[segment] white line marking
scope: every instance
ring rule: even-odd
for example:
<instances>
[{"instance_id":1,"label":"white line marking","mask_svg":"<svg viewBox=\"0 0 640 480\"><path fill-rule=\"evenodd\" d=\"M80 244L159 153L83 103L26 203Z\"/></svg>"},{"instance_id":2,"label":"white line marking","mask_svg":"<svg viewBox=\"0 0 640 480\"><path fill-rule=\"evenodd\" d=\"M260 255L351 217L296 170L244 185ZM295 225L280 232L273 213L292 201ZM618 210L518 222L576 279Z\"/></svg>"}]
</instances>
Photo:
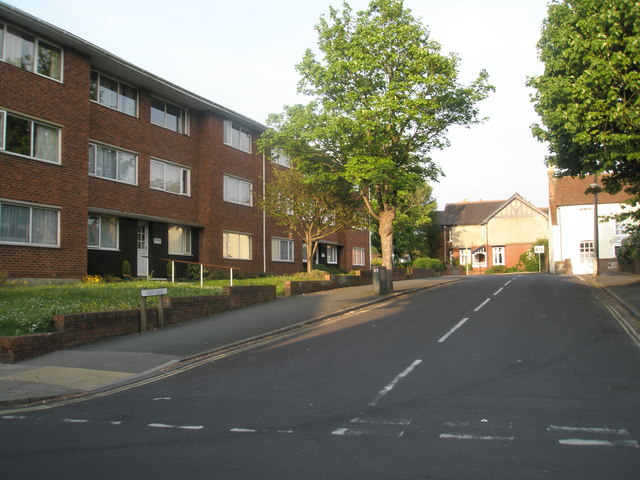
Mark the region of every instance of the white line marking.
<instances>
[{"instance_id":1,"label":"white line marking","mask_svg":"<svg viewBox=\"0 0 640 480\"><path fill-rule=\"evenodd\" d=\"M356 417L349 421L352 423L374 424L383 425L408 425L411 423L412 419L382 419L366 417L364 418Z\"/></svg>"},{"instance_id":2,"label":"white line marking","mask_svg":"<svg viewBox=\"0 0 640 480\"><path fill-rule=\"evenodd\" d=\"M484 302L474 309L475 312L477 312L485 306L491 299L492 298L487 298Z\"/></svg>"},{"instance_id":3,"label":"white line marking","mask_svg":"<svg viewBox=\"0 0 640 480\"><path fill-rule=\"evenodd\" d=\"M513 280L510 280L508 281L504 284L504 286L508 286Z\"/></svg>"},{"instance_id":4,"label":"white line marking","mask_svg":"<svg viewBox=\"0 0 640 480\"><path fill-rule=\"evenodd\" d=\"M174 425L165 424L157 423L152 423L147 425L149 426L147 427L156 428L162 428L169 429L176 428L176 426Z\"/></svg>"},{"instance_id":5,"label":"white line marking","mask_svg":"<svg viewBox=\"0 0 640 480\"><path fill-rule=\"evenodd\" d=\"M439 436L440 439L470 440L491 441L513 441L515 437L511 436L499 436L487 435L487 436L467 434L460 434L444 433Z\"/></svg>"},{"instance_id":6,"label":"white line marking","mask_svg":"<svg viewBox=\"0 0 640 480\"><path fill-rule=\"evenodd\" d=\"M492 294L495 296L497 296L504 288L505 287L500 287L497 291Z\"/></svg>"},{"instance_id":7,"label":"white line marking","mask_svg":"<svg viewBox=\"0 0 640 480\"><path fill-rule=\"evenodd\" d=\"M3 419L24 419L28 418L26 416L10 415L6 415L1 417Z\"/></svg>"},{"instance_id":8,"label":"white line marking","mask_svg":"<svg viewBox=\"0 0 640 480\"><path fill-rule=\"evenodd\" d=\"M576 446L587 446L610 447L615 447L622 446L620 447L640 448L640 446L637 441L633 440L624 440L612 441L589 439L560 439L558 442L563 445Z\"/></svg>"},{"instance_id":9,"label":"white line marking","mask_svg":"<svg viewBox=\"0 0 640 480\"><path fill-rule=\"evenodd\" d=\"M423 361L418 358L408 367L402 372L398 375L386 386L381 390L373 401L369 403L369 406L375 406L379 400L383 398L387 393L392 390L399 381L406 376L418 365Z\"/></svg>"},{"instance_id":10,"label":"white line marking","mask_svg":"<svg viewBox=\"0 0 640 480\"><path fill-rule=\"evenodd\" d=\"M200 430L204 429L204 426L198 425L188 426L190 425L186 425L184 426L180 426L176 427L179 429L190 430Z\"/></svg>"},{"instance_id":11,"label":"white line marking","mask_svg":"<svg viewBox=\"0 0 640 480\"><path fill-rule=\"evenodd\" d=\"M120 425L124 422L120 421L110 421L109 424L114 425Z\"/></svg>"},{"instance_id":12,"label":"white line marking","mask_svg":"<svg viewBox=\"0 0 640 480\"><path fill-rule=\"evenodd\" d=\"M167 400L171 400L171 397L156 397L158 398L153 398L153 401Z\"/></svg>"},{"instance_id":13,"label":"white line marking","mask_svg":"<svg viewBox=\"0 0 640 480\"><path fill-rule=\"evenodd\" d=\"M442 343L459 328L467 321L470 319L468 318L464 318L442 337L438 340L438 343Z\"/></svg>"},{"instance_id":14,"label":"white line marking","mask_svg":"<svg viewBox=\"0 0 640 480\"><path fill-rule=\"evenodd\" d=\"M348 436L357 436L368 435L373 434L373 430L365 429L338 428L331 432L333 435Z\"/></svg>"},{"instance_id":15,"label":"white line marking","mask_svg":"<svg viewBox=\"0 0 640 480\"><path fill-rule=\"evenodd\" d=\"M257 431L258 430L254 429L236 428L233 428L229 431L236 433L256 433Z\"/></svg>"},{"instance_id":16,"label":"white line marking","mask_svg":"<svg viewBox=\"0 0 640 480\"><path fill-rule=\"evenodd\" d=\"M577 427L565 426L549 425L547 428L548 431L573 432L604 434L625 435L629 435L628 430L624 429L616 429L605 427Z\"/></svg>"},{"instance_id":17,"label":"white line marking","mask_svg":"<svg viewBox=\"0 0 640 480\"><path fill-rule=\"evenodd\" d=\"M63 422L66 423L88 423L88 420L86 419L64 419Z\"/></svg>"}]
</instances>

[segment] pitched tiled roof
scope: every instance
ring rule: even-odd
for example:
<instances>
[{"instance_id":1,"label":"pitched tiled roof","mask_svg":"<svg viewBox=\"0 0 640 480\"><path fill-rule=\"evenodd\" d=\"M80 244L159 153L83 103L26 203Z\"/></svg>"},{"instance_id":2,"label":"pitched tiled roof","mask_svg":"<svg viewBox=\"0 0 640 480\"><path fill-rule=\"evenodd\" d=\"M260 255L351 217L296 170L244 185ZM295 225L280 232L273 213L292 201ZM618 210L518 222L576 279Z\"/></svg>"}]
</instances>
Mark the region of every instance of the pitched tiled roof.
<instances>
[{"instance_id":1,"label":"pitched tiled roof","mask_svg":"<svg viewBox=\"0 0 640 480\"><path fill-rule=\"evenodd\" d=\"M471 202L447 204L444 211L441 225L445 226L458 225L479 225L489 216L504 204L505 200L495 201Z\"/></svg>"}]
</instances>

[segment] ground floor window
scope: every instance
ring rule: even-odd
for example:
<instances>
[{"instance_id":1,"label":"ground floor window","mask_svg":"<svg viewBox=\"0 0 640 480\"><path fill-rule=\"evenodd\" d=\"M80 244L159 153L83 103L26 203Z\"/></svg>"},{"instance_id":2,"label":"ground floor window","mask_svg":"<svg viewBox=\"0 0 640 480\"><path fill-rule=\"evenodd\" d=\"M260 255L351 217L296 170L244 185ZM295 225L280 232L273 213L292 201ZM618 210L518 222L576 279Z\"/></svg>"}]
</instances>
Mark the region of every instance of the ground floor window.
<instances>
[{"instance_id":1,"label":"ground floor window","mask_svg":"<svg viewBox=\"0 0 640 480\"><path fill-rule=\"evenodd\" d=\"M365 264L365 254L366 252L364 248L354 247L352 253L353 251L353 258L352 262L354 266L364 266Z\"/></svg>"},{"instance_id":2,"label":"ground floor window","mask_svg":"<svg viewBox=\"0 0 640 480\"><path fill-rule=\"evenodd\" d=\"M114 250L118 249L118 219L113 217L90 215L88 221L88 245L90 248L107 249Z\"/></svg>"},{"instance_id":3,"label":"ground floor window","mask_svg":"<svg viewBox=\"0 0 640 480\"><path fill-rule=\"evenodd\" d=\"M168 230L168 244L169 254L174 255L192 255L192 241L191 228L178 226L170 226Z\"/></svg>"},{"instance_id":4,"label":"ground floor window","mask_svg":"<svg viewBox=\"0 0 640 480\"><path fill-rule=\"evenodd\" d=\"M466 249L460 249L460 265L466 266L471 264L471 251L472 250L464 248Z\"/></svg>"},{"instance_id":5,"label":"ground floor window","mask_svg":"<svg viewBox=\"0 0 640 480\"><path fill-rule=\"evenodd\" d=\"M473 267L482 268L486 267L487 265L486 252L485 247L480 247L474 251L473 254Z\"/></svg>"},{"instance_id":6,"label":"ground floor window","mask_svg":"<svg viewBox=\"0 0 640 480\"><path fill-rule=\"evenodd\" d=\"M59 211L55 209L44 208L39 206L6 203L0 201L0 242L5 243L28 244L40 246L59 246Z\"/></svg>"},{"instance_id":7,"label":"ground floor window","mask_svg":"<svg viewBox=\"0 0 640 480\"><path fill-rule=\"evenodd\" d=\"M336 264L338 263L338 259L337 246L332 245L328 245L327 248L327 263L330 264Z\"/></svg>"},{"instance_id":8,"label":"ground floor window","mask_svg":"<svg viewBox=\"0 0 640 480\"><path fill-rule=\"evenodd\" d=\"M251 241L251 235L247 234L228 232L223 232L223 254L224 258L232 259L251 260L252 256Z\"/></svg>"},{"instance_id":9,"label":"ground floor window","mask_svg":"<svg viewBox=\"0 0 640 480\"><path fill-rule=\"evenodd\" d=\"M594 249L594 241L581 241L579 247L580 259L580 263L589 263L593 262L595 250Z\"/></svg>"},{"instance_id":10,"label":"ground floor window","mask_svg":"<svg viewBox=\"0 0 640 480\"><path fill-rule=\"evenodd\" d=\"M293 240L289 239L279 238L272 238L272 260L275 261L294 262L294 245Z\"/></svg>"},{"instance_id":11,"label":"ground floor window","mask_svg":"<svg viewBox=\"0 0 640 480\"><path fill-rule=\"evenodd\" d=\"M505 265L505 247L503 246L494 246L493 248L492 246L493 260L493 265Z\"/></svg>"}]
</instances>

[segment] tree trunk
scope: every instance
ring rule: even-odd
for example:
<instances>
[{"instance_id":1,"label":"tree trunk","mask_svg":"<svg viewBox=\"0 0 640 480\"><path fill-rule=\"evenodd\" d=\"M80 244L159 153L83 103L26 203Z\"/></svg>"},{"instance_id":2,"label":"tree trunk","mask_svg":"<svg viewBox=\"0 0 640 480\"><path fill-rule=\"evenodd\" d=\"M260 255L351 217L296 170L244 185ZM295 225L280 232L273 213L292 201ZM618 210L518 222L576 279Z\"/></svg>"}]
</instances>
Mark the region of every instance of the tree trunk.
<instances>
[{"instance_id":1,"label":"tree trunk","mask_svg":"<svg viewBox=\"0 0 640 480\"><path fill-rule=\"evenodd\" d=\"M385 209L380 211L379 216L379 233L381 241L382 257L382 264L387 270L389 292L392 290L393 253L393 224L396 214L396 210L392 208L390 209Z\"/></svg>"},{"instance_id":2,"label":"tree trunk","mask_svg":"<svg viewBox=\"0 0 640 480\"><path fill-rule=\"evenodd\" d=\"M306 246L306 251L305 253L307 257L307 266L306 270L309 274L313 268L313 262L315 251L317 247L317 242L312 241L309 237L307 237Z\"/></svg>"}]
</instances>

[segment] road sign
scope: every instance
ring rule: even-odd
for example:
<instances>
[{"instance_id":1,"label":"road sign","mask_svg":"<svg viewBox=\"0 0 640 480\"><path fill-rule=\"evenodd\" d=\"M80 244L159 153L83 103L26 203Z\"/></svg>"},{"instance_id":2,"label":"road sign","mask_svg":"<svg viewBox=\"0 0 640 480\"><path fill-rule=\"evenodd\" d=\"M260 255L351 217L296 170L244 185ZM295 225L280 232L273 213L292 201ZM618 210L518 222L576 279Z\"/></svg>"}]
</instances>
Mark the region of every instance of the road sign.
<instances>
[{"instance_id":1,"label":"road sign","mask_svg":"<svg viewBox=\"0 0 640 480\"><path fill-rule=\"evenodd\" d=\"M545 246L543 245L535 245L534 248L534 253L537 254L544 254L545 252Z\"/></svg>"},{"instance_id":2,"label":"road sign","mask_svg":"<svg viewBox=\"0 0 640 480\"><path fill-rule=\"evenodd\" d=\"M167 292L167 288L159 288L155 289L142 289L140 293L142 297L148 297L153 296L166 295L168 291Z\"/></svg>"}]
</instances>

